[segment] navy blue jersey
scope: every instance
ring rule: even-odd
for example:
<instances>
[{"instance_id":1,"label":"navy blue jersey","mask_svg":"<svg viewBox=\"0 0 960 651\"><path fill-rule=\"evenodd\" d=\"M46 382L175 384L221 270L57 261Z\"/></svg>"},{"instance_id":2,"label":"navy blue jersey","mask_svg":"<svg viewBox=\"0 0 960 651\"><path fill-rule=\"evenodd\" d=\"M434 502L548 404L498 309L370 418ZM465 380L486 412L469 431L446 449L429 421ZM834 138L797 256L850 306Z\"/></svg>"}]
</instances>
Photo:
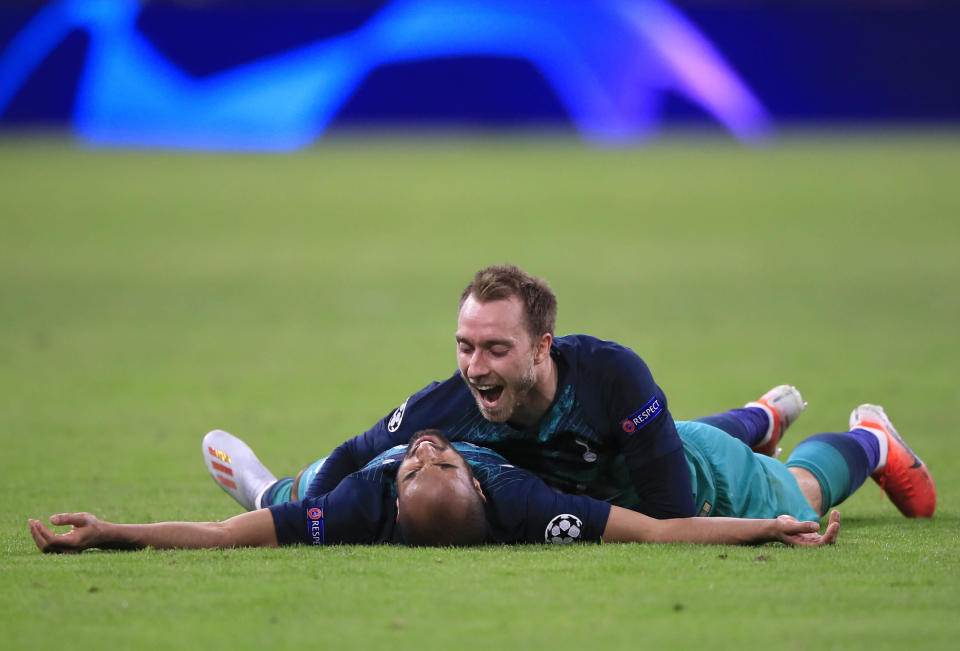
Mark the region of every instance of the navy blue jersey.
<instances>
[{"instance_id":1,"label":"navy blue jersey","mask_svg":"<svg viewBox=\"0 0 960 651\"><path fill-rule=\"evenodd\" d=\"M557 493L530 472L515 467L504 458L490 450L467 443L458 442L452 444L464 457L482 487L487 500L485 510L488 527L488 543L559 543L600 540L610 512L609 504L585 496ZM270 507L279 543L283 545L300 543L315 545L346 544L404 543L397 522L395 478L407 446L396 446L375 458L359 471L349 475L330 493Z\"/></svg>"},{"instance_id":2,"label":"navy blue jersey","mask_svg":"<svg viewBox=\"0 0 960 651\"><path fill-rule=\"evenodd\" d=\"M443 382L435 382L415 394L362 435L350 439L334 450L317 476L309 494L322 494L333 490L343 478L362 467L379 453L396 445L406 444L417 430L432 428L442 430L450 441L468 441L494 449L516 465L532 471L553 488L570 494L584 494L656 517L687 517L695 514L690 480L681 443L664 395L643 360L627 347L583 335L556 337L550 352L558 367L558 387L553 404L538 424L521 430L506 423L493 423L483 417L459 372Z\"/></svg>"}]
</instances>

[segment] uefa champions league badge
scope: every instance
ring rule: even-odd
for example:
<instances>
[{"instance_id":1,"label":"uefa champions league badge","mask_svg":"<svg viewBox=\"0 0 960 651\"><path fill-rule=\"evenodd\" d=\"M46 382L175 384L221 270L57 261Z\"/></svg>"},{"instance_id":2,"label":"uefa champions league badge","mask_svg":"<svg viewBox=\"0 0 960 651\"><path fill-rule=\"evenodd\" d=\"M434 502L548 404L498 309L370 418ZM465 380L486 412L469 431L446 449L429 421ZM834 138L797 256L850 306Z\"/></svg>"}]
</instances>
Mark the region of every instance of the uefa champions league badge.
<instances>
[{"instance_id":1,"label":"uefa champions league badge","mask_svg":"<svg viewBox=\"0 0 960 651\"><path fill-rule=\"evenodd\" d=\"M323 513L320 508L313 507L307 510L308 523L307 524L307 530L311 545L316 546L320 546L324 545L324 526Z\"/></svg>"},{"instance_id":2,"label":"uefa champions league badge","mask_svg":"<svg viewBox=\"0 0 960 651\"><path fill-rule=\"evenodd\" d=\"M569 544L579 539L581 535L583 527L582 519L572 514L565 513L555 516L548 524L544 533L546 543L561 544Z\"/></svg>"},{"instance_id":3,"label":"uefa champions league badge","mask_svg":"<svg viewBox=\"0 0 960 651\"><path fill-rule=\"evenodd\" d=\"M643 427L649 422L661 414L663 410L663 406L658 397L655 396L640 409L631 415L621 423L623 431L630 434Z\"/></svg>"},{"instance_id":4,"label":"uefa champions league badge","mask_svg":"<svg viewBox=\"0 0 960 651\"><path fill-rule=\"evenodd\" d=\"M401 424L409 398L395 410L391 416L387 425L388 431L392 433L397 431Z\"/></svg>"}]
</instances>

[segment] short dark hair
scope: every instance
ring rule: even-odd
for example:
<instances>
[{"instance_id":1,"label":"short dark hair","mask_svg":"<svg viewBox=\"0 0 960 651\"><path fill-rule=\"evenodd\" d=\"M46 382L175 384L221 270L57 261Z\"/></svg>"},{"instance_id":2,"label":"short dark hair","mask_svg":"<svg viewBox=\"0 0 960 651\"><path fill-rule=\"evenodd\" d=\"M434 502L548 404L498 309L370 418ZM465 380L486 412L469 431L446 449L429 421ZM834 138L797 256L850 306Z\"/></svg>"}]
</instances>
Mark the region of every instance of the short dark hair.
<instances>
[{"instance_id":1,"label":"short dark hair","mask_svg":"<svg viewBox=\"0 0 960 651\"><path fill-rule=\"evenodd\" d=\"M409 546L474 546L484 544L487 539L487 524L483 501L477 492L467 501L451 501L445 496L439 496L415 516L411 516L411 510L401 508L397 519L404 542Z\"/></svg>"},{"instance_id":2,"label":"short dark hair","mask_svg":"<svg viewBox=\"0 0 960 651\"><path fill-rule=\"evenodd\" d=\"M557 309L557 299L548 282L540 278L530 275L513 264L491 265L478 271L464 290L460 298L459 308L472 295L476 300L482 303L516 297L520 299L524 307L527 329L535 340L545 333L554 334Z\"/></svg>"}]
</instances>

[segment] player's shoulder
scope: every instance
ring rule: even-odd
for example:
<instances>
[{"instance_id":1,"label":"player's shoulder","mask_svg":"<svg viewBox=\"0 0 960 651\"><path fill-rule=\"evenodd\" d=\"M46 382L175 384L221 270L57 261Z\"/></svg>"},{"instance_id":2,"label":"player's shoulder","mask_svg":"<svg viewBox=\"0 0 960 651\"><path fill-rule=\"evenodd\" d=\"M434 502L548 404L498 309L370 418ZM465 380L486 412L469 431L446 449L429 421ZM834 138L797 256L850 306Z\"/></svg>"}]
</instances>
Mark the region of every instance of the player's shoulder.
<instances>
[{"instance_id":1,"label":"player's shoulder","mask_svg":"<svg viewBox=\"0 0 960 651\"><path fill-rule=\"evenodd\" d=\"M380 453L364 466L364 470L382 468L399 465L403 458L406 451L407 446L403 444L398 444Z\"/></svg>"},{"instance_id":2,"label":"player's shoulder","mask_svg":"<svg viewBox=\"0 0 960 651\"><path fill-rule=\"evenodd\" d=\"M553 347L560 352L564 354L582 356L601 354L614 355L636 355L636 353L628 347L617 342L583 334L572 334L554 338Z\"/></svg>"},{"instance_id":3,"label":"player's shoulder","mask_svg":"<svg viewBox=\"0 0 960 651\"><path fill-rule=\"evenodd\" d=\"M387 430L392 433L400 430L402 425L404 430L431 428L444 428L447 419L453 417L474 405L474 401L459 372L458 370L448 379L430 384L411 395L384 419Z\"/></svg>"},{"instance_id":4,"label":"player's shoulder","mask_svg":"<svg viewBox=\"0 0 960 651\"><path fill-rule=\"evenodd\" d=\"M515 543L572 542L576 540L599 540L609 512L609 505L584 496L568 495L555 491L539 478L527 471L508 464L503 464L496 468L488 468L489 475L478 477L487 497L487 510L492 539L498 542Z\"/></svg>"},{"instance_id":5,"label":"player's shoulder","mask_svg":"<svg viewBox=\"0 0 960 651\"><path fill-rule=\"evenodd\" d=\"M505 457L491 449L478 445L468 441L454 441L450 443L463 457L471 467L476 475L477 474L490 468L513 469L514 467ZM478 476L482 483L484 481Z\"/></svg>"},{"instance_id":6,"label":"player's shoulder","mask_svg":"<svg viewBox=\"0 0 960 651\"><path fill-rule=\"evenodd\" d=\"M447 379L440 381L435 381L411 395L404 403L408 405L421 403L426 404L462 399L472 401L469 391L462 379L458 369Z\"/></svg>"},{"instance_id":7,"label":"player's shoulder","mask_svg":"<svg viewBox=\"0 0 960 651\"><path fill-rule=\"evenodd\" d=\"M631 368L643 362L639 355L627 346L616 342L582 334L576 334L554 338L553 348L577 374L586 374L593 378L605 376L612 372Z\"/></svg>"},{"instance_id":8,"label":"player's shoulder","mask_svg":"<svg viewBox=\"0 0 960 651\"><path fill-rule=\"evenodd\" d=\"M393 475L385 475L382 471L374 473L354 473L342 481L335 490L322 497L321 514L326 523L325 532L325 544L367 544L391 541L395 538L394 523L396 518L395 495L393 488Z\"/></svg>"}]
</instances>

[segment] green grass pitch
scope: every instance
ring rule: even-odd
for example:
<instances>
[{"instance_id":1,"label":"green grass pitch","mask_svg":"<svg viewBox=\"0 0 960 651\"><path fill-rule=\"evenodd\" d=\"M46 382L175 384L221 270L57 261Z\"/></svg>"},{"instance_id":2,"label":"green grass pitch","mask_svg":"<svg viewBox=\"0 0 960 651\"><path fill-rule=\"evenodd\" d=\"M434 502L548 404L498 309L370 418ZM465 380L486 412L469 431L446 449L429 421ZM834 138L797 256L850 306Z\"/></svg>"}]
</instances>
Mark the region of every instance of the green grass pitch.
<instances>
[{"instance_id":1,"label":"green grass pitch","mask_svg":"<svg viewBox=\"0 0 960 651\"><path fill-rule=\"evenodd\" d=\"M958 393L960 298L960 134L790 135L759 150L712 138L669 138L645 148L597 150L563 139L364 140L335 137L295 156L203 155L82 150L54 141L0 140L0 565L0 628L5 648L351 648L893 648L947 648L960 636ZM550 280L560 299L559 334L584 332L626 343L647 359L679 419L741 405L779 382L797 384L811 405L785 440L786 453L806 434L845 430L848 413L860 402L880 402L937 479L940 506L932 521L904 520L871 481L841 508L844 518L839 545L826 549L620 545L423 550L377 547L40 555L27 534L26 519L85 509L110 520L223 519L238 510L207 476L198 451L201 435L218 426L239 435L279 474L292 473L380 418L418 388L453 372L456 298L475 268L510 260Z\"/></svg>"}]
</instances>

